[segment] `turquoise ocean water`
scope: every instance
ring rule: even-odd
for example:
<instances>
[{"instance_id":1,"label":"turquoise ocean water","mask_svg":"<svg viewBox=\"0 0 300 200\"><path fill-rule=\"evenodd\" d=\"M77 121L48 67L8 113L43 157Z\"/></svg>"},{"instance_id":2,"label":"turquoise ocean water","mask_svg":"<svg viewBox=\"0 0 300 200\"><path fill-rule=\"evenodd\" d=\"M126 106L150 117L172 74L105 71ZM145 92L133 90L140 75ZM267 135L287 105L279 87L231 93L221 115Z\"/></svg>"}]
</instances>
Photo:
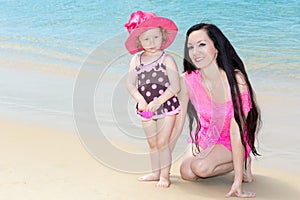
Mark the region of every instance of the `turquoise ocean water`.
<instances>
[{"instance_id":1,"label":"turquoise ocean water","mask_svg":"<svg viewBox=\"0 0 300 200\"><path fill-rule=\"evenodd\" d=\"M52 62L69 62L76 67L81 65L75 62L87 57L89 53L99 46L102 42L125 31L123 26L127 21L131 12L138 10L152 11L160 15L173 19L179 27L179 33L184 34L191 25L203 21L216 24L220 27L236 47L239 53L247 62L262 63L268 68L279 65L286 69L285 65L296 66L288 68L292 74L298 73L300 46L300 3L296 0L256 0L252 1L240 0L223 1L219 0L207 1L192 1L184 0L171 2L142 0L137 2L128 0L104 1L79 0L71 1L30 1L22 0L18 1L9 0L0 2L0 22L1 26L0 33L1 50L16 51L23 53L31 53Z\"/></svg>"},{"instance_id":2,"label":"turquoise ocean water","mask_svg":"<svg viewBox=\"0 0 300 200\"><path fill-rule=\"evenodd\" d=\"M275 89L287 90L289 94L294 94L300 87L300 4L298 0L232 0L192 1L188 0L174 1L162 1L143 0L139 1L121 0L110 1L74 0L60 1L56 0L34 1L24 0L0 0L0 55L2 62L0 78L1 84L1 90L0 107L3 113L14 111L38 118L41 113L54 120L60 117L72 117L73 113L72 109L73 93L75 81L73 77L63 75L65 71L74 71L75 75L82 66L84 62L96 49L100 49L98 55L99 62L96 68L103 69L108 62L102 62L107 56L119 52L120 56L111 65L114 72L126 72L130 57L124 47L124 41L127 35L124 25L127 21L131 12L138 10L151 11L159 15L173 19L178 26L179 30L178 38L183 40L186 30L191 26L200 22L213 23L220 27L230 40L246 64L250 77L258 91L266 91L271 93ZM179 57L178 65L181 69L182 42L174 43L175 52ZM31 65L35 71L50 71L55 68L55 73L41 76L32 72ZM16 72L8 68L12 67L21 70ZM65 124L62 119L57 121ZM9 67L4 63L10 63Z\"/></svg>"}]
</instances>

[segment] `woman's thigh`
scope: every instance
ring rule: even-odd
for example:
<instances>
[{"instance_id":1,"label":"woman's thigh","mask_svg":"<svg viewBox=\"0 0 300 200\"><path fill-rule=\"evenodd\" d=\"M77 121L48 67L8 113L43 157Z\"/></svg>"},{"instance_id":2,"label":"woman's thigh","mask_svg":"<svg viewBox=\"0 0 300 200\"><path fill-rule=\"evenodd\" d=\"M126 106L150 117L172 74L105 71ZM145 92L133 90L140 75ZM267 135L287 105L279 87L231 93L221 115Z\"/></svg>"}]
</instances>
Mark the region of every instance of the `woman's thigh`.
<instances>
[{"instance_id":1,"label":"woman's thigh","mask_svg":"<svg viewBox=\"0 0 300 200\"><path fill-rule=\"evenodd\" d=\"M191 168L192 170L197 176L202 177L209 177L217 175L226 173L232 170L233 168L232 155L231 151L230 151L225 147L223 145L217 144L218 145L214 145L211 149L204 151L195 157L195 158L191 163ZM205 154L204 156L200 154Z\"/></svg>"},{"instance_id":2,"label":"woman's thigh","mask_svg":"<svg viewBox=\"0 0 300 200\"><path fill-rule=\"evenodd\" d=\"M213 165L219 165L225 163L232 162L232 152L230 151L224 146L220 144L217 144L212 147L211 148L201 152L198 156L197 154L195 161L198 161L207 163Z\"/></svg>"},{"instance_id":3,"label":"woman's thigh","mask_svg":"<svg viewBox=\"0 0 300 200\"><path fill-rule=\"evenodd\" d=\"M184 179L192 180L198 177L208 177L213 176L219 174L225 173L232 170L233 167L232 162L232 154L227 148L222 145L216 145L211 148L204 151L197 155L194 155L192 149L192 144L189 145L183 159L180 169L181 174Z\"/></svg>"}]
</instances>

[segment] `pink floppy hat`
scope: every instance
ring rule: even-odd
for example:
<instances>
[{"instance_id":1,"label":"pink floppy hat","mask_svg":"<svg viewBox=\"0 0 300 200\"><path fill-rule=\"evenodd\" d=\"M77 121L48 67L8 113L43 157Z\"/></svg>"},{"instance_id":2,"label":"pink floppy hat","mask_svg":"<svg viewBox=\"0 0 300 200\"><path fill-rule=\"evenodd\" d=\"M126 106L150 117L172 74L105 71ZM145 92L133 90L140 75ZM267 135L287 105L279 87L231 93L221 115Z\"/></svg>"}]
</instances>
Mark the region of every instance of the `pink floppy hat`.
<instances>
[{"instance_id":1,"label":"pink floppy hat","mask_svg":"<svg viewBox=\"0 0 300 200\"><path fill-rule=\"evenodd\" d=\"M162 50L166 49L167 47L171 45L175 38L178 31L178 29L175 23L171 20L167 18L162 17L158 17L155 13L151 12L136 11L132 13L129 20L125 25L129 33L129 37L127 39L125 43L125 45L128 51L132 54L134 54L143 50L143 48L142 47L138 47L137 38L144 32L152 28L155 28L160 27L166 30L166 41L164 41L161 47Z\"/></svg>"}]
</instances>

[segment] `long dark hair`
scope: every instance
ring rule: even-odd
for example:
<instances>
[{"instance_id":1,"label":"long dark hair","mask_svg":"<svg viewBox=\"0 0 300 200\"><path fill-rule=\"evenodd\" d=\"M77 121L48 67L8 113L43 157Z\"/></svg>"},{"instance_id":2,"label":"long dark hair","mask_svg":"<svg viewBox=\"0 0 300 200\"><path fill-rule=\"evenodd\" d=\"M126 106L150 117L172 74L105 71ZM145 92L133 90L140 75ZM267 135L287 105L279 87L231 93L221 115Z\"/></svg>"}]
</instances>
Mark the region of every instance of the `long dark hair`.
<instances>
[{"instance_id":1,"label":"long dark hair","mask_svg":"<svg viewBox=\"0 0 300 200\"><path fill-rule=\"evenodd\" d=\"M233 47L230 42L217 26L213 24L200 23L193 26L188 30L186 34L186 38L184 50L184 58L183 62L184 68L184 72L190 73L193 71L198 70L192 62L189 56L189 52L187 47L188 39L189 35L194 31L201 30L205 30L210 39L213 41L214 45L218 52L216 60L219 67L220 68L225 71L230 87L231 94L231 98L233 102L234 113L234 117L238 125L242 143L246 153L246 142L248 143L254 156L260 155L257 151L255 144L255 136L261 126L261 117L259 108L256 101L255 95L249 80L243 63ZM235 74L240 72L242 73L249 90L252 104L252 108L248 113L246 118L244 112L243 114L242 101L240 95L240 91L238 85ZM198 116L193 105L189 101L188 108L188 112L190 135L195 121L197 126L196 133L200 130L201 126L199 122ZM199 146L195 142L198 152L200 152ZM247 132L246 139L245 143L244 136L245 131ZM197 138L193 139L197 141ZM197 134L194 136L197 137Z\"/></svg>"}]
</instances>

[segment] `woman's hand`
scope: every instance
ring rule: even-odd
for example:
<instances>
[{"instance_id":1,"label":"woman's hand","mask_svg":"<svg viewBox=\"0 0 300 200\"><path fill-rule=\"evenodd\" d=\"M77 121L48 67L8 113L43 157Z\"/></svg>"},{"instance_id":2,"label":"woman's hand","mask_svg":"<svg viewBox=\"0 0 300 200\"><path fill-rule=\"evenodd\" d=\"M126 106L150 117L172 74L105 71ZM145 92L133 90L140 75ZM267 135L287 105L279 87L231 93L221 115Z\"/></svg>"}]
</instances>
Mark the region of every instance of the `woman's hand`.
<instances>
[{"instance_id":1,"label":"woman's hand","mask_svg":"<svg viewBox=\"0 0 300 200\"><path fill-rule=\"evenodd\" d=\"M158 100L154 100L152 101L148 104L147 109L148 111L155 112L161 105L161 104Z\"/></svg>"},{"instance_id":2,"label":"woman's hand","mask_svg":"<svg viewBox=\"0 0 300 200\"><path fill-rule=\"evenodd\" d=\"M247 198L251 198L256 197L256 194L252 192L244 191L242 190L242 186L241 184L237 184L234 182L232 186L230 191L224 196L227 197L236 197Z\"/></svg>"}]
</instances>

